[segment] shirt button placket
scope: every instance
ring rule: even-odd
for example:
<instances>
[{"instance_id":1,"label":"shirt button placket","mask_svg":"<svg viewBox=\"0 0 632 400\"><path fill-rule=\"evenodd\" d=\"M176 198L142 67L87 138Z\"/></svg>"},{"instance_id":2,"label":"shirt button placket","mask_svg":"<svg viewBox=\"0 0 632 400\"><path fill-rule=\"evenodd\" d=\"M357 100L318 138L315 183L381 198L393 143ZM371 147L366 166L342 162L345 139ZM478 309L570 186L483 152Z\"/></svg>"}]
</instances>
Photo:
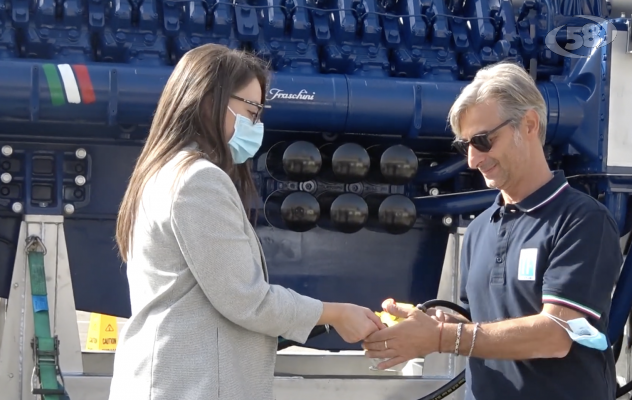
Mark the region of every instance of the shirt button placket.
<instances>
[{"instance_id":1,"label":"shirt button placket","mask_svg":"<svg viewBox=\"0 0 632 400\"><path fill-rule=\"evenodd\" d=\"M505 214L502 217L500 221L500 228L498 231L498 235L496 253L495 263L492 269L491 280L491 285L505 285L505 276L506 254L508 243L508 237L507 233L508 225L513 223L513 218L508 218L509 216Z\"/></svg>"}]
</instances>

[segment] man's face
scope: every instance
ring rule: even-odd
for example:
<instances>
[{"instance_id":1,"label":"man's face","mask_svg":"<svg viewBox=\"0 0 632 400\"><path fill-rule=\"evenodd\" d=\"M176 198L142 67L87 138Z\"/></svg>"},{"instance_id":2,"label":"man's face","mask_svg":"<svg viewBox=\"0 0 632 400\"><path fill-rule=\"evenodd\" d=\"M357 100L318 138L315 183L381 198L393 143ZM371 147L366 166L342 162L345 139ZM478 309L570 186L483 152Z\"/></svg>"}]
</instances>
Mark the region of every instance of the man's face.
<instances>
[{"instance_id":1,"label":"man's face","mask_svg":"<svg viewBox=\"0 0 632 400\"><path fill-rule=\"evenodd\" d=\"M522 141L522 137L518 137L519 144L517 145L514 128L509 124L497 130L489 136L492 147L488 153L482 152L470 145L468 153L468 163L470 168L479 170L482 174L488 187L504 190L513 185L520 179L521 165L525 165L528 158L528 149ZM493 130L504 122L499 118L498 113L497 102L491 102L478 104L467 109L462 118L460 124L463 140L469 140L474 135Z\"/></svg>"}]
</instances>

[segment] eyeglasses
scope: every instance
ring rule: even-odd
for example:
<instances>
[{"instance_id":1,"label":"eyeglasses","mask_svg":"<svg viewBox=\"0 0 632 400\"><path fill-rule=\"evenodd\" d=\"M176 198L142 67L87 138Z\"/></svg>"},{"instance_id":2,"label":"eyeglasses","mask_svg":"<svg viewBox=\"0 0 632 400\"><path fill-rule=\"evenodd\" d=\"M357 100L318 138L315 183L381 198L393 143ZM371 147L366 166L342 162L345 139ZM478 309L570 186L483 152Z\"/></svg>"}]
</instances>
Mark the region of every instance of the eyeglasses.
<instances>
[{"instance_id":1,"label":"eyeglasses","mask_svg":"<svg viewBox=\"0 0 632 400\"><path fill-rule=\"evenodd\" d=\"M472 145L476 149L481 152L487 153L491 150L492 144L489 138L491 135L511 122L511 120L507 120L501 124L493 129L486 132L482 132L475 135L469 140L458 139L454 140L453 145L456 150L464 156L468 156L469 145Z\"/></svg>"},{"instance_id":2,"label":"eyeglasses","mask_svg":"<svg viewBox=\"0 0 632 400\"><path fill-rule=\"evenodd\" d=\"M231 97L237 100L239 100L253 106L257 107L258 110L253 121L255 123L259 121L261 116L261 113L264 107L261 103L259 103L249 100L243 98L235 95L231 95Z\"/></svg>"}]
</instances>

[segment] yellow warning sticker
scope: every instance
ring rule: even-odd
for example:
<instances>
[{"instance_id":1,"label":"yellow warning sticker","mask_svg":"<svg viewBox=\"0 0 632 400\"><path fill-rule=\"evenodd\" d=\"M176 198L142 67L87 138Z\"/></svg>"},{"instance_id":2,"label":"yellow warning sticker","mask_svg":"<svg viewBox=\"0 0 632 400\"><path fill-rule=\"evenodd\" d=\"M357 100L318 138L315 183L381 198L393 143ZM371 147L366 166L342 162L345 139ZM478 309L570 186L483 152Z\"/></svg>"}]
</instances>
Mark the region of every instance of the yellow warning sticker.
<instances>
[{"instance_id":1,"label":"yellow warning sticker","mask_svg":"<svg viewBox=\"0 0 632 400\"><path fill-rule=\"evenodd\" d=\"M97 313L91 313L90 322L86 344L86 350L112 351L116 350L118 335L117 322L116 317Z\"/></svg>"}]
</instances>

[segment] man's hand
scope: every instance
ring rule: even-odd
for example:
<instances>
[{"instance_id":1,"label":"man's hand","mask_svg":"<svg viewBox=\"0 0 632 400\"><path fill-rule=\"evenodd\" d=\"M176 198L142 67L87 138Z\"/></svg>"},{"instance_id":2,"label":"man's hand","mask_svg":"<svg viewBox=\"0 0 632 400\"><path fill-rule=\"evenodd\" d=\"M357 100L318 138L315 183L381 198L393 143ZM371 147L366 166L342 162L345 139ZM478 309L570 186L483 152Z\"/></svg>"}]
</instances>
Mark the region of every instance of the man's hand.
<instances>
[{"instance_id":1,"label":"man's hand","mask_svg":"<svg viewBox=\"0 0 632 400\"><path fill-rule=\"evenodd\" d=\"M438 350L439 340L439 322L416 308L405 308L393 303L384 303L384 310L397 317L406 318L405 320L392 327L381 330L372 334L365 339L363 346L366 351L366 356L372 358L382 358L390 360L380 363L376 368L381 369L386 369L415 358L424 356Z\"/></svg>"},{"instance_id":2,"label":"man's hand","mask_svg":"<svg viewBox=\"0 0 632 400\"><path fill-rule=\"evenodd\" d=\"M468 322L465 318L461 319L457 316L452 314L446 313L437 308L429 308L426 312L431 318L439 322L453 323L457 323L462 322L466 323Z\"/></svg>"}]
</instances>

